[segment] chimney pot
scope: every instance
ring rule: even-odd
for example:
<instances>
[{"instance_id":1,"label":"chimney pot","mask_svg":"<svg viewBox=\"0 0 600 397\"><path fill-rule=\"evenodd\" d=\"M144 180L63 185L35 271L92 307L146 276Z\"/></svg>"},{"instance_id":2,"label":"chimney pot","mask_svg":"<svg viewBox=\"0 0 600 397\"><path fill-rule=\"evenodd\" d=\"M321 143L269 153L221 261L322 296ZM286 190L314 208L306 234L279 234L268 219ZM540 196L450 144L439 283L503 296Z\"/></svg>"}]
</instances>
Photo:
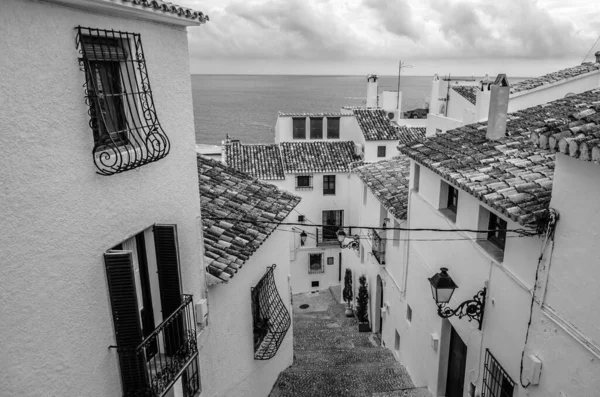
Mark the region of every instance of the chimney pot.
<instances>
[{"instance_id":1,"label":"chimney pot","mask_svg":"<svg viewBox=\"0 0 600 397\"><path fill-rule=\"evenodd\" d=\"M598 51L593 55L595 55L596 61L596 63L600 63L600 51Z\"/></svg>"},{"instance_id":2,"label":"chimney pot","mask_svg":"<svg viewBox=\"0 0 600 397\"><path fill-rule=\"evenodd\" d=\"M508 80L505 74L499 74L494 82L491 86L490 100L486 138L489 140L496 140L505 137L510 87Z\"/></svg>"}]
</instances>

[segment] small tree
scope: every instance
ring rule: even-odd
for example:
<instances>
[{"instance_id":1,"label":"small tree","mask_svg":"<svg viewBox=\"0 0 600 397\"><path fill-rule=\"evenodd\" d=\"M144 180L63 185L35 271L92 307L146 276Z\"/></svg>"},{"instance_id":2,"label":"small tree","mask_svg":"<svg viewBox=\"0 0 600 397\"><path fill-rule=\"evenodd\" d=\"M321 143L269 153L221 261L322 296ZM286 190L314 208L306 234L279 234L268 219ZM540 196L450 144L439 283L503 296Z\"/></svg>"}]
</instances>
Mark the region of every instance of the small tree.
<instances>
[{"instance_id":1,"label":"small tree","mask_svg":"<svg viewBox=\"0 0 600 397\"><path fill-rule=\"evenodd\" d=\"M357 299L357 304L356 315L360 323L367 323L368 321L367 305L369 300L367 287L366 284L366 278L364 274L359 277L359 287Z\"/></svg>"},{"instance_id":2,"label":"small tree","mask_svg":"<svg viewBox=\"0 0 600 397\"><path fill-rule=\"evenodd\" d=\"M352 283L352 274L351 270L347 268L345 274L344 282L345 286L343 290L343 298L346 303L347 301L347 305L349 308L353 298Z\"/></svg>"}]
</instances>

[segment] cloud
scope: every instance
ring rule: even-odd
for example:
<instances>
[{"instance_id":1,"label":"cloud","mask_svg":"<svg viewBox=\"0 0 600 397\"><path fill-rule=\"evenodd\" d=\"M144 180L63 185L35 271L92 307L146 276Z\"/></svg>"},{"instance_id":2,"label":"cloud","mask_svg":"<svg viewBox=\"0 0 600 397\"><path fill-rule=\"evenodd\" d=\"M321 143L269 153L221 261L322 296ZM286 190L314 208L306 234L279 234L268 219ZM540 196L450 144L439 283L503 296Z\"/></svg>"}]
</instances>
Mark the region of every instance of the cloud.
<instances>
[{"instance_id":1,"label":"cloud","mask_svg":"<svg viewBox=\"0 0 600 397\"><path fill-rule=\"evenodd\" d=\"M412 7L407 0L397 0L393 1L387 0L365 0L364 5L368 8L374 10L382 26L389 32L401 37L405 37L417 40L423 32L419 31L416 24L413 19Z\"/></svg>"}]
</instances>

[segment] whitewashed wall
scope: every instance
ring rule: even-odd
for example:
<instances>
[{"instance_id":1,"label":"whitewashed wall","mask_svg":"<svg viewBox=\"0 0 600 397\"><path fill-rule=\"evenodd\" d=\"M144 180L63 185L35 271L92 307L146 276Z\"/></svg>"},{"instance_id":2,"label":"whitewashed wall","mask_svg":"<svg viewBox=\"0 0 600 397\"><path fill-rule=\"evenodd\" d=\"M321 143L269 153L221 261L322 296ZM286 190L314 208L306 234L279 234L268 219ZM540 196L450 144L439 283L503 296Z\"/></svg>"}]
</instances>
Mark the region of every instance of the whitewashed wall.
<instances>
[{"instance_id":1,"label":"whitewashed wall","mask_svg":"<svg viewBox=\"0 0 600 397\"><path fill-rule=\"evenodd\" d=\"M382 160L391 158L399 154L397 148L398 144L398 140L379 140L375 141L365 141L365 151L364 160L368 162L374 162ZM385 157L378 157L378 146L386 146L386 153Z\"/></svg>"},{"instance_id":2,"label":"whitewashed wall","mask_svg":"<svg viewBox=\"0 0 600 397\"><path fill-rule=\"evenodd\" d=\"M0 64L0 121L2 154L0 164L3 173L0 192L0 216L4 224L0 237L3 257L0 284L0 332L2 336L0 374L3 395L117 396L122 392L116 350L107 348L115 342L103 257L106 250L155 223L177 224L184 292L200 298L203 293L204 277L199 248L196 220L200 213L186 29L154 23L97 15L44 2L7 0L0 3L0 22L2 37ZM141 33L158 118L172 143L171 153L164 159L135 170L108 177L96 174L92 158L93 139L84 98L84 73L80 71L74 29L77 25Z\"/></svg>"},{"instance_id":3,"label":"whitewashed wall","mask_svg":"<svg viewBox=\"0 0 600 397\"><path fill-rule=\"evenodd\" d=\"M227 284L219 284L211 286L208 292L209 304L209 314L208 325L199 338L199 344L203 353L200 357L203 386L203 397L267 396L280 373L293 363L293 326L289 329L282 344L274 357L268 360L255 360L253 346L253 327L251 305L251 290L265 274L267 267L276 264L274 274L278 292L291 316L292 313L288 276L290 271L289 252L289 235L284 231L277 230L267 238L265 242L250 258Z\"/></svg>"},{"instance_id":4,"label":"whitewashed wall","mask_svg":"<svg viewBox=\"0 0 600 397\"><path fill-rule=\"evenodd\" d=\"M277 143L290 141L292 142L315 141L345 141L352 140L360 144L362 137L362 133L354 116L340 116L340 133L338 139L327 139L327 123L326 118L324 118L323 127L323 139L310 139L310 124L308 115L306 118L306 139L293 139L293 117L279 116L275 126L275 142Z\"/></svg>"}]
</instances>

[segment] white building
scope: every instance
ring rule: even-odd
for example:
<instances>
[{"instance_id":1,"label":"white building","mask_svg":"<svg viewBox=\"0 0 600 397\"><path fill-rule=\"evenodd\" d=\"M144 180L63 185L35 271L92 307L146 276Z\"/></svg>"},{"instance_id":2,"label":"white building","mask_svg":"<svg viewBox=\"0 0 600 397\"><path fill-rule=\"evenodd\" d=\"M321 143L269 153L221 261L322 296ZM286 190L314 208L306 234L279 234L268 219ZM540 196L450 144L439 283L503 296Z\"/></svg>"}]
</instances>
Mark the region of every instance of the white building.
<instances>
[{"instance_id":1,"label":"white building","mask_svg":"<svg viewBox=\"0 0 600 397\"><path fill-rule=\"evenodd\" d=\"M165 392L170 396L197 396L206 378L199 372L194 305L204 298L205 275L201 263L198 227L200 215L186 27L199 25L207 19L202 13L163 2L97 1L5 1L0 2L0 24L2 28L0 93L3 99L0 113L2 186L0 197L2 263L0 325L1 344L0 382L3 396L110 396Z\"/></svg>"},{"instance_id":2,"label":"white building","mask_svg":"<svg viewBox=\"0 0 600 397\"><path fill-rule=\"evenodd\" d=\"M293 333L291 318L290 286L288 276L290 272L289 252L292 233L287 233L284 227L278 229L301 199L296 196L218 162L198 155L199 186L203 219L204 261L208 271L208 302L210 313L208 325L200 336L198 342L205 354L200 357L202 371L210 381L205 382L203 395L228 397L239 396L267 396L281 371L291 365L293 360Z\"/></svg>"},{"instance_id":3,"label":"white building","mask_svg":"<svg viewBox=\"0 0 600 397\"><path fill-rule=\"evenodd\" d=\"M600 385L598 314L593 308L596 278L593 271L600 263L593 253L594 230L586 228L597 215L598 171L593 153L599 152L595 104L600 98L600 91L594 90L516 112L506 116L510 88L503 84L491 87L490 123L472 124L398 148L412 159L408 218L411 228L431 229L421 232L411 231L408 251L406 299L399 312L408 320L399 332L400 357L418 386L426 386L436 396L555 396L595 395ZM439 318L428 279L442 267L449 268L448 273L458 286L448 305L439 309L457 309L470 300L473 316L483 309L483 318ZM559 211L560 217L555 229L547 224L550 207ZM553 151L557 149L586 161L582 162L561 155L557 162ZM450 233L432 230L455 230ZM477 308L477 301L486 304Z\"/></svg>"},{"instance_id":4,"label":"white building","mask_svg":"<svg viewBox=\"0 0 600 397\"><path fill-rule=\"evenodd\" d=\"M490 96L490 88L493 81L487 76L479 82L474 79L456 79L435 75L432 81L429 112L427 120L427 136L429 136L468 124L487 120ZM525 80L510 86L510 90L508 111L512 112L534 106L571 95L580 93L600 86L600 52L597 52L595 63L589 62L538 77Z\"/></svg>"}]
</instances>

